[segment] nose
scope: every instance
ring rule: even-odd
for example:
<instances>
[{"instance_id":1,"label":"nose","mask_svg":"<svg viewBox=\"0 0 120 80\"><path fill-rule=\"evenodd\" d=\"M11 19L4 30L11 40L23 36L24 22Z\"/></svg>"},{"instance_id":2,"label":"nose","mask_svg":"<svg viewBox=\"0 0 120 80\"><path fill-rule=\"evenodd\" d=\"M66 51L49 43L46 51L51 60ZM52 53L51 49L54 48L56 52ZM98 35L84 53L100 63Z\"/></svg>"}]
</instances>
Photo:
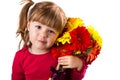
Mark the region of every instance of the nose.
<instances>
[{"instance_id":1,"label":"nose","mask_svg":"<svg viewBox=\"0 0 120 80\"><path fill-rule=\"evenodd\" d=\"M47 38L48 35L46 31L40 31L39 36L44 39Z\"/></svg>"}]
</instances>

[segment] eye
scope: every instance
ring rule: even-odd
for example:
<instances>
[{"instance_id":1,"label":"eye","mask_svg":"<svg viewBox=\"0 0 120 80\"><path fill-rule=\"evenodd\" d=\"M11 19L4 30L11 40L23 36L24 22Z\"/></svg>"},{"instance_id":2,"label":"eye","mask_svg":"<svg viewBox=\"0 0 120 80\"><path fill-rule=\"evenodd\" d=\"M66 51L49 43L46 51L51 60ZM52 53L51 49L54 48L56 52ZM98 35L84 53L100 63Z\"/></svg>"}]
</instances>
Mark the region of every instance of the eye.
<instances>
[{"instance_id":1,"label":"eye","mask_svg":"<svg viewBox=\"0 0 120 80\"><path fill-rule=\"evenodd\" d=\"M56 34L55 33L53 30L48 30L48 33Z\"/></svg>"},{"instance_id":2,"label":"eye","mask_svg":"<svg viewBox=\"0 0 120 80\"><path fill-rule=\"evenodd\" d=\"M41 29L41 26L38 25L34 27L38 28L36 29Z\"/></svg>"}]
</instances>

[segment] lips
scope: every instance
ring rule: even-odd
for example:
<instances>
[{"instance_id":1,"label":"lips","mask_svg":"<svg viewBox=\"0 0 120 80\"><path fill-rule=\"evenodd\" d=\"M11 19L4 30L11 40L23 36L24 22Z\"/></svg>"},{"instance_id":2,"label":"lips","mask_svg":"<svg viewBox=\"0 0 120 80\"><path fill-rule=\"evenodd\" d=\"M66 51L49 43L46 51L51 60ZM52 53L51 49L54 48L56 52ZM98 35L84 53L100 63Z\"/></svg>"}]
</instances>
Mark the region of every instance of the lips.
<instances>
[{"instance_id":1,"label":"lips","mask_svg":"<svg viewBox=\"0 0 120 80\"><path fill-rule=\"evenodd\" d=\"M48 43L44 40L38 40L39 42L43 44Z\"/></svg>"}]
</instances>

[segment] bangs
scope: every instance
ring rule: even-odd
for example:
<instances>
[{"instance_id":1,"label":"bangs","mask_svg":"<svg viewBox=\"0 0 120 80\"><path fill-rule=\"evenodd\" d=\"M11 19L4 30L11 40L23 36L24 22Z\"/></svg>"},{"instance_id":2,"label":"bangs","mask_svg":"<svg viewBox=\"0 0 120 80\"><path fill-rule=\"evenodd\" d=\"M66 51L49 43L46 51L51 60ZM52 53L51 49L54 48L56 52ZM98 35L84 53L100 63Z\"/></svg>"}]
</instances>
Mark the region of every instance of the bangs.
<instances>
[{"instance_id":1,"label":"bangs","mask_svg":"<svg viewBox=\"0 0 120 80\"><path fill-rule=\"evenodd\" d=\"M56 11L57 6L56 8L55 6L55 10L54 8L52 9L39 9L41 10L36 9L35 11L31 11L34 13L30 14L32 16L29 16L29 20L31 21L35 21L39 22L44 25L46 25L53 28L58 31L59 31L60 34L62 30L63 30L65 21L64 21L63 17L65 17L61 14L60 13L59 7Z\"/></svg>"}]
</instances>

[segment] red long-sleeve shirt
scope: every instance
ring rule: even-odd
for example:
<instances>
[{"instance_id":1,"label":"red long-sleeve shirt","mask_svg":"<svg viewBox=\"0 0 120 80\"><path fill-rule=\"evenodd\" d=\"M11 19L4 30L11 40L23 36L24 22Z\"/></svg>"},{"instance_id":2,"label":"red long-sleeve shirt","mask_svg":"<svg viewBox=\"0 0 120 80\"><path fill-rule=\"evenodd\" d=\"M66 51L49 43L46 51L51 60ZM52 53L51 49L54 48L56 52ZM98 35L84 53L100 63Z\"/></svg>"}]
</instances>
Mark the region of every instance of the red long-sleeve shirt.
<instances>
[{"instance_id":1,"label":"red long-sleeve shirt","mask_svg":"<svg viewBox=\"0 0 120 80\"><path fill-rule=\"evenodd\" d=\"M50 78L52 74L52 71L50 69L51 66L56 67L57 63L57 59L53 58L52 54L50 53L52 52L45 53L47 54L36 55L32 54L29 52L27 47L25 47L23 48L17 52L16 53L16 54L14 58L12 69L12 80L48 80L49 76ZM82 80L83 77L85 73L87 66L84 62L83 60L83 67L81 71L79 72L75 69L73 69L71 73L68 74L71 74L71 80Z\"/></svg>"}]
</instances>

